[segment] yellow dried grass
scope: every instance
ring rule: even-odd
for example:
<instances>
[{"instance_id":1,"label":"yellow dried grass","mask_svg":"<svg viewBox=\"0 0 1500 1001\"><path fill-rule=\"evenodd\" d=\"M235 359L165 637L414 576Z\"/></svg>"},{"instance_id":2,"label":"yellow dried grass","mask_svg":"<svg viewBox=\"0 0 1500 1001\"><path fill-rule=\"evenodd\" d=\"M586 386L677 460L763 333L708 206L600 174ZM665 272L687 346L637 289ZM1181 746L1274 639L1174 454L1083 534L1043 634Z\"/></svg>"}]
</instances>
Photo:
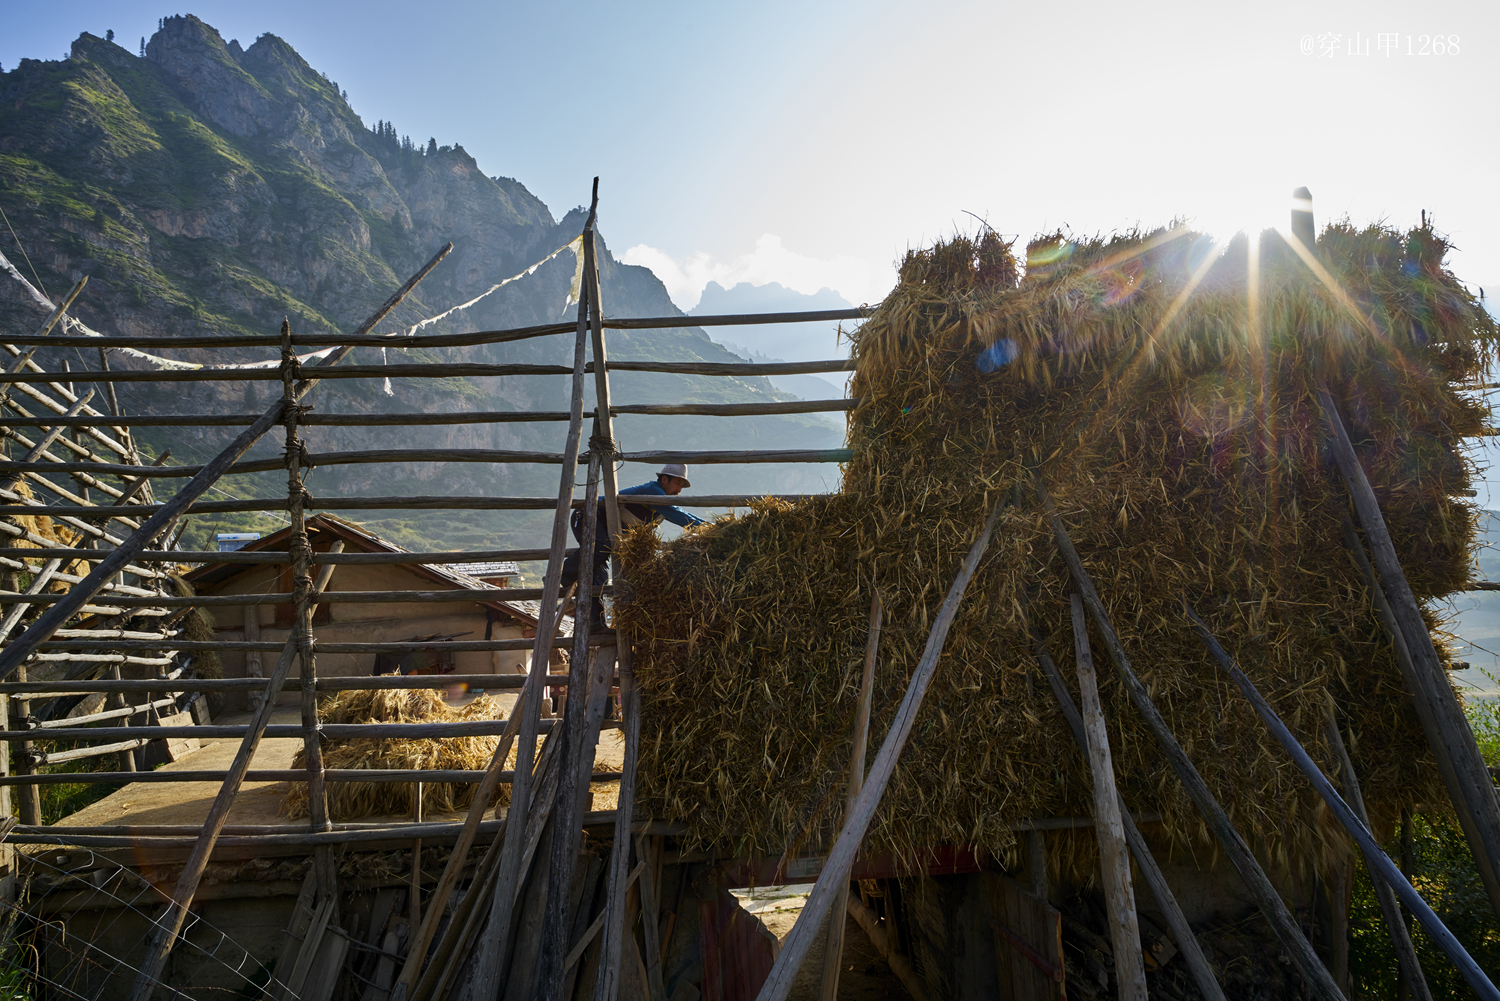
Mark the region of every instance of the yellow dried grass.
<instances>
[{"instance_id":1,"label":"yellow dried grass","mask_svg":"<svg viewBox=\"0 0 1500 1001\"><path fill-rule=\"evenodd\" d=\"M321 751L325 768L480 770L487 768L499 743L498 736L396 740L366 738L326 740ZM457 709L447 705L439 692L423 690L353 691L334 693L319 702L319 720L324 723L432 723L503 719L500 699L484 695ZM411 816L413 809L413 783L329 782L327 788L330 819L344 821L379 815ZM423 783L422 800L424 814L452 813L470 808L477 783ZM293 818L309 815L307 783L293 782L280 805L280 813ZM508 802L509 786L500 785L494 802ZM292 767L305 767L305 752L297 751Z\"/></svg>"},{"instance_id":2,"label":"yellow dried grass","mask_svg":"<svg viewBox=\"0 0 1500 1001\"><path fill-rule=\"evenodd\" d=\"M1049 236L1031 245L1025 279L999 239L952 241L906 257L900 283L852 338L856 363L849 441L855 452L838 495L789 504L771 501L666 545L638 530L620 548L636 597L620 614L639 639L636 664L644 691L640 785L644 809L688 824L695 840L735 851L813 850L830 844L842 821L843 787L870 597L877 588L886 604L870 742L878 748L946 590L990 505L1012 499L950 633L937 675L869 837L877 851L958 842L1009 854L1017 820L1090 814L1090 777L1036 664L1026 622L1052 636L1051 651L1072 679L1067 574L1031 489L1033 474L1045 480L1142 679L1174 732L1240 828L1277 864L1326 860L1345 851L1323 809L1182 619L1184 594L1319 761L1333 771L1321 721L1326 692L1338 702L1377 827L1408 805L1447 803L1387 641L1339 535L1347 495L1328 458L1314 392L1325 381L1340 403L1419 599L1435 598L1464 585L1473 551L1475 508L1461 499L1473 470L1462 437L1488 433L1483 405L1462 392L1495 356L1496 325L1442 265L1447 244L1429 228L1403 233L1338 225L1326 230L1316 251L1330 287L1270 232L1253 254L1243 237L1214 259L1198 235L1172 229L1080 243ZM1118 781L1133 810L1163 814L1160 832L1177 847L1212 850L1205 830L1111 671L1100 674ZM975 370L975 355L1003 336L1016 342L1017 361L990 376ZM1093 868L1080 839L1052 838L1058 867Z\"/></svg>"}]
</instances>

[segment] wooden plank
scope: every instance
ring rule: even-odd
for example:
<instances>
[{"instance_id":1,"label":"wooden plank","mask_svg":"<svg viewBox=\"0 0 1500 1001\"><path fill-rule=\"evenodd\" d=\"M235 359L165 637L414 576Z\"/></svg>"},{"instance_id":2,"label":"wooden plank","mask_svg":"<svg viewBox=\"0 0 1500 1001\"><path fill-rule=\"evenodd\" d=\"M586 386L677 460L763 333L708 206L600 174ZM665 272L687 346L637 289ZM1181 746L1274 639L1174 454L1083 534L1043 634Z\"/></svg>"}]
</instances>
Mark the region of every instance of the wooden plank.
<instances>
[{"instance_id":1,"label":"wooden plank","mask_svg":"<svg viewBox=\"0 0 1500 1001\"><path fill-rule=\"evenodd\" d=\"M1275 935L1315 995L1325 1001L1344 1001L1343 995L1246 844L1168 726L1131 667L1130 661L1064 524L1038 480L1037 493L1049 517L1058 545L1091 618L1100 630L1133 705L1151 729L1163 753L1254 900L1267 919Z\"/></svg>"},{"instance_id":2,"label":"wooden plank","mask_svg":"<svg viewBox=\"0 0 1500 1001\"><path fill-rule=\"evenodd\" d=\"M1018 1001L1047 1001L1066 998L1065 975L1061 949L1061 914L1045 901L1027 892L1007 877L997 876L995 882L996 894L993 902L996 918L991 924L1000 996Z\"/></svg>"},{"instance_id":3,"label":"wooden plank","mask_svg":"<svg viewBox=\"0 0 1500 1001\"><path fill-rule=\"evenodd\" d=\"M759 1001L785 1001L814 938L826 919L837 888L847 882L852 864L908 738L964 592L990 540L1006 500L997 502L966 558L935 619L925 647L903 699L860 794L799 917L788 936L758 996Z\"/></svg>"},{"instance_id":4,"label":"wooden plank","mask_svg":"<svg viewBox=\"0 0 1500 1001\"><path fill-rule=\"evenodd\" d=\"M661 944L659 940L659 888L658 876L661 851L660 838L643 835L637 837L637 855L645 869L639 883L640 917L644 950L643 965L650 1001L667 1001L660 966ZM634 937L631 933L627 938L634 942Z\"/></svg>"},{"instance_id":5,"label":"wooden plank","mask_svg":"<svg viewBox=\"0 0 1500 1001\"><path fill-rule=\"evenodd\" d=\"M1087 636L1087 622L1081 597L1076 593L1070 598L1078 678L1082 701L1082 714L1093 786L1096 836L1100 847L1101 877L1107 906L1118 994L1121 1001L1146 1001L1147 994L1138 920L1135 910L1134 895L1106 728Z\"/></svg>"},{"instance_id":6,"label":"wooden plank","mask_svg":"<svg viewBox=\"0 0 1500 1001\"><path fill-rule=\"evenodd\" d=\"M860 684L854 728L846 795L846 813L852 811L863 785L869 720L872 706L874 669L876 664L883 611L880 593L876 591L872 596L866 651ZM839 887L830 909L830 917L827 924L825 948L820 990L821 1001L836 1001L842 965L846 906L849 890L847 881Z\"/></svg>"},{"instance_id":7,"label":"wooden plank","mask_svg":"<svg viewBox=\"0 0 1500 1001\"><path fill-rule=\"evenodd\" d=\"M1442 949L1478 997L1491 1001L1500 1001L1500 991L1426 903L1382 849L1374 836L1343 799L1270 705L1184 600L1184 611L1217 663L1232 679L1276 738L1326 803L1335 817L1360 847L1373 878L1385 881L1422 924L1430 939Z\"/></svg>"}]
</instances>

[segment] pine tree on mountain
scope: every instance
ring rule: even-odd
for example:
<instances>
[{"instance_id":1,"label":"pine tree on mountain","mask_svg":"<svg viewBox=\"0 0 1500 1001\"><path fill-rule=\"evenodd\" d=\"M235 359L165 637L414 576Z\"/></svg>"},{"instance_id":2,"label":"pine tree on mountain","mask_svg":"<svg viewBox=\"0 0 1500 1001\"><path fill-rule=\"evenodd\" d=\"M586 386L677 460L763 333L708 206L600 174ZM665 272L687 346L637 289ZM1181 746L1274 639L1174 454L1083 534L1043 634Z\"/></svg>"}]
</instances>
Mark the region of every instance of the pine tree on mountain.
<instances>
[{"instance_id":1,"label":"pine tree on mountain","mask_svg":"<svg viewBox=\"0 0 1500 1001\"><path fill-rule=\"evenodd\" d=\"M108 29L106 33L106 39L109 43L114 41L115 32L111 29Z\"/></svg>"},{"instance_id":2,"label":"pine tree on mountain","mask_svg":"<svg viewBox=\"0 0 1500 1001\"><path fill-rule=\"evenodd\" d=\"M141 35L139 53L140 57L144 58L146 55L146 39Z\"/></svg>"},{"instance_id":3,"label":"pine tree on mountain","mask_svg":"<svg viewBox=\"0 0 1500 1001\"><path fill-rule=\"evenodd\" d=\"M437 146L435 138L430 138L426 151L426 155L431 156L435 156L437 153Z\"/></svg>"}]
</instances>

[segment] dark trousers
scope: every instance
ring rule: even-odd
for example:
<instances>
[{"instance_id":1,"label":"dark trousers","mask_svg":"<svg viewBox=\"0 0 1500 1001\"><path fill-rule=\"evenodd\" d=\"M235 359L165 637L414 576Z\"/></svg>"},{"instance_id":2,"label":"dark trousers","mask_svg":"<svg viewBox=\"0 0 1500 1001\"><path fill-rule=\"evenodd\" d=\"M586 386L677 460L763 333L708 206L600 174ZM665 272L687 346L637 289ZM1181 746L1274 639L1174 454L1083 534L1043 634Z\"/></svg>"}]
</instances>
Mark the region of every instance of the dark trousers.
<instances>
[{"instance_id":1,"label":"dark trousers","mask_svg":"<svg viewBox=\"0 0 1500 1001\"><path fill-rule=\"evenodd\" d=\"M593 562L591 602L591 627L602 629L604 622L601 592L608 579L608 568L612 551L606 523L604 517L599 517L596 526L596 540ZM574 552L564 559L560 581L560 592L579 579L579 552ZM581 517L576 515L571 521L572 532L581 549L583 532L585 525Z\"/></svg>"}]
</instances>

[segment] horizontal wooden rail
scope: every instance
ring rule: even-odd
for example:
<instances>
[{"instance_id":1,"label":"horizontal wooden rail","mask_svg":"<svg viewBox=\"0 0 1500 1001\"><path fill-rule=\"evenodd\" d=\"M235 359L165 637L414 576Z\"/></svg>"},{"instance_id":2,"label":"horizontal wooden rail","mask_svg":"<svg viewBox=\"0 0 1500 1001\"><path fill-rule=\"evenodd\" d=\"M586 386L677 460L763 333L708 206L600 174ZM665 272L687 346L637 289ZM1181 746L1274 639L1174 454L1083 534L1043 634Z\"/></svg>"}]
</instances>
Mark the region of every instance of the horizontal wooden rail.
<instances>
[{"instance_id":1,"label":"horizontal wooden rail","mask_svg":"<svg viewBox=\"0 0 1500 1001\"><path fill-rule=\"evenodd\" d=\"M130 751L144 747L149 743L149 739L137 738L104 745L88 746L59 751L54 751L39 755L41 764L61 764L70 761L113 754L125 751ZM33 730L33 740L37 734Z\"/></svg>"},{"instance_id":2,"label":"horizontal wooden rail","mask_svg":"<svg viewBox=\"0 0 1500 1001\"><path fill-rule=\"evenodd\" d=\"M576 331L574 322L455 334L394 334L343 335L336 333L292 334L292 346L349 346L415 348L462 346L501 342ZM18 345L43 344L54 347L122 347L135 349L205 347L214 348L279 347L282 339L277 335L95 336L61 335L46 337L25 334L7 337L8 343ZM632 318L604 318L603 327L618 329L646 329L816 322L865 319L874 312L868 306L833 310L768 313Z\"/></svg>"},{"instance_id":3,"label":"horizontal wooden rail","mask_svg":"<svg viewBox=\"0 0 1500 1001\"><path fill-rule=\"evenodd\" d=\"M0 684L0 694L25 695L34 701L93 693L131 693L171 691L188 693L237 692L265 692L267 682L264 678L174 679L155 678L151 679L96 679L92 680L5 682ZM470 690L523 688L527 676L523 674L481 675L444 675L390 675L316 678L313 682L314 691L323 692L382 690L446 689L460 686ZM567 674L548 674L543 676L543 684L554 688L567 687ZM288 678L282 686L285 691L301 691L305 686L300 678ZM318 652L327 652L320 644Z\"/></svg>"},{"instance_id":4,"label":"horizontal wooden rail","mask_svg":"<svg viewBox=\"0 0 1500 1001\"><path fill-rule=\"evenodd\" d=\"M339 827L330 831L286 834L258 833L248 835L220 836L216 846L254 848L281 845L307 845L380 842L407 842L419 838L425 843L455 840L465 825L460 822L433 822L433 823L372 827ZM170 849L192 848L199 841L196 836L152 838L129 835L103 836L58 834L53 827L29 827L25 833L13 832L6 838L9 843L94 848ZM632 833L677 836L687 833L684 825L636 818L631 824ZM583 827L613 827L616 810L586 812L583 819ZM478 835L493 835L503 827L505 820L482 821L478 826Z\"/></svg>"},{"instance_id":5,"label":"horizontal wooden rail","mask_svg":"<svg viewBox=\"0 0 1500 1001\"><path fill-rule=\"evenodd\" d=\"M440 723L399 723L319 724L317 733L325 739L390 739L397 740L462 737L501 736L508 721L499 720L474 720ZM119 740L140 737L145 729L151 739L200 737L205 738L242 738L249 729L248 725L208 725L133 727L81 727L46 731L46 738L52 740ZM265 728L264 737L302 737L305 729L299 724L272 724ZM0 740L11 741L37 740L39 730L0 730ZM540 721L544 730L550 729L557 721L549 719Z\"/></svg>"},{"instance_id":6,"label":"horizontal wooden rail","mask_svg":"<svg viewBox=\"0 0 1500 1001\"><path fill-rule=\"evenodd\" d=\"M443 496L417 495L393 497L308 497L303 506L310 510L553 510L557 507L557 498L538 497ZM668 496L636 495L628 497L628 503L635 505L722 508L743 507L763 499L796 501L819 495L797 494L740 494L736 495L690 495ZM288 504L284 497L196 502L190 508L196 514L284 510ZM55 506L14 504L0 506L0 516L27 515L49 515L56 517L61 512L86 512L91 509ZM154 505L127 505L114 507L114 511L126 514L151 514L158 508ZM575 498L572 507L582 507L583 499Z\"/></svg>"},{"instance_id":7,"label":"horizontal wooden rail","mask_svg":"<svg viewBox=\"0 0 1500 1001\"><path fill-rule=\"evenodd\" d=\"M571 419L567 411L475 411L471 412L362 414L325 414L311 413L299 418L299 425L356 427L379 426L444 425L494 423L562 422ZM683 415L736 417L845 411L854 409L860 401L852 399L831 399L733 404L644 404L611 406L611 415ZM214 414L210 415L174 415L37 417L0 417L0 427L164 427L247 426L260 416L252 414Z\"/></svg>"},{"instance_id":8,"label":"horizontal wooden rail","mask_svg":"<svg viewBox=\"0 0 1500 1001\"><path fill-rule=\"evenodd\" d=\"M175 698L166 698L139 705L135 705L103 712L55 720L45 720L37 722L34 728L41 733L49 729L54 729L134 716L153 709L160 709L175 703Z\"/></svg>"},{"instance_id":9,"label":"horizontal wooden rail","mask_svg":"<svg viewBox=\"0 0 1500 1001\"><path fill-rule=\"evenodd\" d=\"M340 365L317 368L317 379L461 378L572 375L570 366L525 363L503 364L467 363L429 363L390 365ZM609 361L607 367L611 371L734 377L747 377L853 371L854 363L850 358L800 362L749 363L632 361ZM100 383L155 383L281 381L280 369L273 367L261 369L121 370L40 373L42 377ZM38 375L22 372L0 372L0 384L36 382ZM594 368L592 361L585 368L590 373Z\"/></svg>"},{"instance_id":10,"label":"horizontal wooden rail","mask_svg":"<svg viewBox=\"0 0 1500 1001\"><path fill-rule=\"evenodd\" d=\"M222 782L229 773L223 770L193 771L56 773L0 777L0 786L68 784L131 784L139 782L169 783L174 782ZM487 772L482 770L398 769L325 769L326 781L333 782L399 783L416 781L427 783L480 783ZM306 769L251 769L245 776L246 782L307 781ZM180 828L142 828L136 836L185 835L201 829L184 826ZM93 834L110 834L116 831L104 828L63 828L62 833ZM619 781L620 773L596 772L591 775L590 782ZM501 771L500 782L505 785L513 781L514 771Z\"/></svg>"},{"instance_id":11,"label":"horizontal wooden rail","mask_svg":"<svg viewBox=\"0 0 1500 1001\"><path fill-rule=\"evenodd\" d=\"M313 565L427 564L444 565L482 562L519 561L545 561L551 552L546 549L514 549L454 552L330 553L313 553ZM288 564L289 558L285 551L277 550L219 552L215 551L149 550L138 554L137 561L141 563L163 562L167 563ZM101 561L109 554L107 550L59 547L53 548L0 548L0 556L22 559L42 559L63 558L67 560ZM154 571L127 564L125 572L150 577ZM564 555L572 555L577 549L568 549Z\"/></svg>"},{"instance_id":12,"label":"horizontal wooden rail","mask_svg":"<svg viewBox=\"0 0 1500 1001\"><path fill-rule=\"evenodd\" d=\"M40 643L37 649L44 651L96 650L111 651L136 650L161 650L168 647L179 653L213 652L217 651L278 652L285 646L284 641L213 640L195 641L155 639L105 640L71 639L56 639ZM478 652L531 651L536 643L534 639L514 638L510 639L478 640L359 642L316 642L317 653L329 654L399 653L424 651L443 652ZM571 637L561 637L553 642L553 649L571 649ZM605 641L591 642L590 646L611 645L615 642L612 632Z\"/></svg>"},{"instance_id":13,"label":"horizontal wooden rail","mask_svg":"<svg viewBox=\"0 0 1500 1001\"><path fill-rule=\"evenodd\" d=\"M324 591L310 598L311 603L332 604L337 603L360 604L414 602L442 603L535 600L544 596L541 588L457 588L441 591ZM102 594L93 600L94 604L115 608L153 607L158 608L189 607L220 607L293 603L293 592L268 592L270 593L196 596L163 596L141 597L129 595ZM25 598L28 604L43 605L59 603L66 598L66 594L21 595L11 592L0 592L0 600Z\"/></svg>"},{"instance_id":14,"label":"horizontal wooden rail","mask_svg":"<svg viewBox=\"0 0 1500 1001\"><path fill-rule=\"evenodd\" d=\"M343 465L447 462L499 464L562 464L564 456L560 453L482 449L388 449L305 454L302 468ZM690 464L803 463L846 462L852 458L853 450L841 448L814 450L765 450L659 451L621 453L618 457L624 461L651 463L681 462ZM37 462L0 460L0 474L37 471L69 472L86 470L105 474L159 479L188 478L197 474L204 467L196 465L168 466L148 466L117 464ZM225 471L225 475L274 471L285 468L285 459L277 458L239 462ZM589 454L579 455L579 465L588 465ZM87 511L91 508L70 508L66 510ZM96 510L107 512L121 510L117 508Z\"/></svg>"}]
</instances>

